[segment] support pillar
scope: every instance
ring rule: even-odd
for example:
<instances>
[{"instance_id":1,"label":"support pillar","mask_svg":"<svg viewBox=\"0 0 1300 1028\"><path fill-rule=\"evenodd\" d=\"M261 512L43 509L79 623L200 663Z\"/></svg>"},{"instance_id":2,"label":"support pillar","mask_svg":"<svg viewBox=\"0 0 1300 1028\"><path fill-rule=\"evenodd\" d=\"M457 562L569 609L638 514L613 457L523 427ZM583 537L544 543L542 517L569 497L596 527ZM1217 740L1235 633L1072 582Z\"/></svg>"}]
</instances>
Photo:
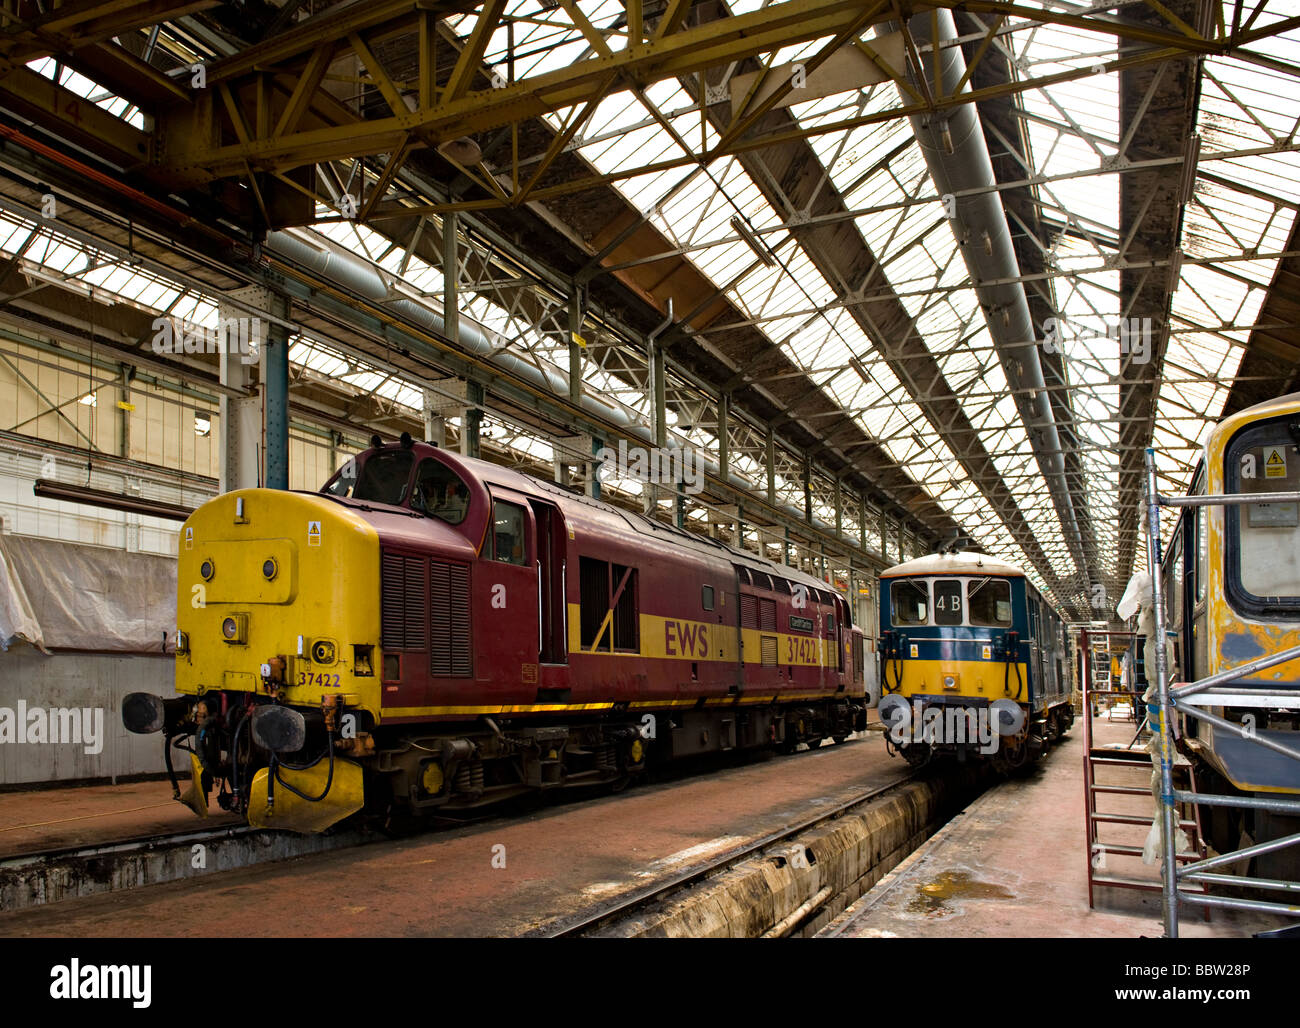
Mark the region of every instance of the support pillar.
<instances>
[{"instance_id":1,"label":"support pillar","mask_svg":"<svg viewBox=\"0 0 1300 1028\"><path fill-rule=\"evenodd\" d=\"M842 538L843 532L842 491L841 479L837 478L834 483L833 500L835 511L835 528L837 539Z\"/></svg>"},{"instance_id":2,"label":"support pillar","mask_svg":"<svg viewBox=\"0 0 1300 1028\"><path fill-rule=\"evenodd\" d=\"M730 395L724 393L719 398L717 435L718 439L718 461L721 480L725 483L729 481L729 432L730 410Z\"/></svg>"},{"instance_id":3,"label":"support pillar","mask_svg":"<svg viewBox=\"0 0 1300 1028\"><path fill-rule=\"evenodd\" d=\"M575 283L570 297L568 326L569 330L568 352L569 356L569 372L568 381L570 402L577 404L582 400L582 376L583 346L578 340L582 338L581 333L585 304L584 289Z\"/></svg>"},{"instance_id":4,"label":"support pillar","mask_svg":"<svg viewBox=\"0 0 1300 1028\"><path fill-rule=\"evenodd\" d=\"M218 475L220 493L258 487L263 481L258 461L263 449L263 400L255 380L254 369L262 355L251 348L253 324L258 324L243 306L218 302L218 319L227 329L218 353L218 371L220 384L242 391L243 395L231 396L223 392L219 399ZM251 287L231 292L230 299L263 309L269 304L269 292L261 287ZM232 345L241 325L249 329L249 348L244 352ZM259 352L263 335L257 337Z\"/></svg>"},{"instance_id":5,"label":"support pillar","mask_svg":"<svg viewBox=\"0 0 1300 1028\"><path fill-rule=\"evenodd\" d=\"M485 390L481 383L470 380L466 382L466 391L467 407L463 418L460 450L462 455L473 458L480 458L480 430L483 411L477 406L485 401Z\"/></svg>"},{"instance_id":6,"label":"support pillar","mask_svg":"<svg viewBox=\"0 0 1300 1028\"><path fill-rule=\"evenodd\" d=\"M775 474L775 448L774 433L770 425L768 426L766 436L766 449L765 454L767 502L775 507L776 501Z\"/></svg>"},{"instance_id":7,"label":"support pillar","mask_svg":"<svg viewBox=\"0 0 1300 1028\"><path fill-rule=\"evenodd\" d=\"M652 340L649 355L652 390L653 436L655 445L660 448L665 447L667 439L666 408L665 357L662 346Z\"/></svg>"},{"instance_id":8,"label":"support pillar","mask_svg":"<svg viewBox=\"0 0 1300 1028\"><path fill-rule=\"evenodd\" d=\"M289 486L289 331L279 320L268 324L263 352L265 442L264 447L264 482L267 488L287 490ZM287 302L283 297L272 294L270 298L270 312L279 319L287 316Z\"/></svg>"},{"instance_id":9,"label":"support pillar","mask_svg":"<svg viewBox=\"0 0 1300 1028\"><path fill-rule=\"evenodd\" d=\"M804 507L804 520L811 525L813 521L812 488L811 480L812 474L811 457L805 453L803 465L802 476Z\"/></svg>"},{"instance_id":10,"label":"support pillar","mask_svg":"<svg viewBox=\"0 0 1300 1028\"><path fill-rule=\"evenodd\" d=\"M449 212L443 217L442 238L443 282L443 308L444 334L451 343L459 343L458 252L457 234L459 218L457 212Z\"/></svg>"},{"instance_id":11,"label":"support pillar","mask_svg":"<svg viewBox=\"0 0 1300 1028\"><path fill-rule=\"evenodd\" d=\"M441 398L431 390L425 389L423 393L423 411L424 437L426 441L441 448L446 446L446 427L445 418L440 411L439 403Z\"/></svg>"}]
</instances>

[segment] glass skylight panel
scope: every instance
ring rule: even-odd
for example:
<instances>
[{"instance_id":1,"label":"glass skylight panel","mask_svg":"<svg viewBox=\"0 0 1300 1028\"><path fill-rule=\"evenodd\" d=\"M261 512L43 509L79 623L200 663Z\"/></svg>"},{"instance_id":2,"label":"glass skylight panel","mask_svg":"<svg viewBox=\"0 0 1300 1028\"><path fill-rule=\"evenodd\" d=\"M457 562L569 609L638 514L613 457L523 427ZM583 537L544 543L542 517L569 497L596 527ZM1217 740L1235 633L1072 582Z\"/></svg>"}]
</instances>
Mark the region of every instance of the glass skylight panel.
<instances>
[{"instance_id":1,"label":"glass skylight panel","mask_svg":"<svg viewBox=\"0 0 1300 1028\"><path fill-rule=\"evenodd\" d=\"M51 57L44 57L28 63L27 68L54 82L57 68L59 77L56 83L76 95L86 99L137 128L144 128L143 114L127 101Z\"/></svg>"}]
</instances>

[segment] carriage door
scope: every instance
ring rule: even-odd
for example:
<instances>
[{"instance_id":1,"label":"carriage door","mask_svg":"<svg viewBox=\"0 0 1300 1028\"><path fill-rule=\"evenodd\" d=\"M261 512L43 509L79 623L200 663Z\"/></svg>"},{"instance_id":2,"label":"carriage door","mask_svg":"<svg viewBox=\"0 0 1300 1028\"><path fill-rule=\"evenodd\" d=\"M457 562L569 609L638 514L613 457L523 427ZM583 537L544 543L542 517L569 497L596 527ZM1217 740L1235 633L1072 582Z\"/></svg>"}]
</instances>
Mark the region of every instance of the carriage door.
<instances>
[{"instance_id":1,"label":"carriage door","mask_svg":"<svg viewBox=\"0 0 1300 1028\"><path fill-rule=\"evenodd\" d=\"M481 554L485 564L482 570L485 583L495 667L489 671L520 682L524 686L537 686L539 682L539 604L536 531L535 521L527 498L512 493L494 489L492 516Z\"/></svg>"},{"instance_id":2,"label":"carriage door","mask_svg":"<svg viewBox=\"0 0 1300 1028\"><path fill-rule=\"evenodd\" d=\"M1025 702L1030 702L1043 688L1041 673L1041 649L1039 641L1040 621L1040 613L1038 602L1032 594L1027 593L1027 604L1030 652L1030 660L1028 666L1028 676L1031 680L1026 689Z\"/></svg>"},{"instance_id":3,"label":"carriage door","mask_svg":"<svg viewBox=\"0 0 1300 1028\"><path fill-rule=\"evenodd\" d=\"M563 518L558 508L547 502L530 499L536 526L536 562L538 574L538 596L540 619L539 651L541 664L567 664L567 607L565 589L566 555L566 532Z\"/></svg>"}]
</instances>

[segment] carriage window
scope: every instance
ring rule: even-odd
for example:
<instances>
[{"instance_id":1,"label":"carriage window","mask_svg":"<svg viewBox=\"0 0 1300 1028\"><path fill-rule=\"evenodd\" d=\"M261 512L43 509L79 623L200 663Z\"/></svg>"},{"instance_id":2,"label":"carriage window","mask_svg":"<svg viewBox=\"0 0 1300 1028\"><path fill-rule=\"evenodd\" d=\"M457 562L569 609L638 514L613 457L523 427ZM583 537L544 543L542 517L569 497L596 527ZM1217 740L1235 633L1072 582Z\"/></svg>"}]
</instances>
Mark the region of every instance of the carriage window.
<instances>
[{"instance_id":1,"label":"carriage window","mask_svg":"<svg viewBox=\"0 0 1300 1028\"><path fill-rule=\"evenodd\" d=\"M322 491L333 495L386 504L397 505L406 501L413 456L409 449L373 451L361 464L359 478L356 469L356 462L350 461Z\"/></svg>"},{"instance_id":2,"label":"carriage window","mask_svg":"<svg viewBox=\"0 0 1300 1028\"><path fill-rule=\"evenodd\" d=\"M461 524L467 512L469 503L468 489L458 475L447 466L432 458L425 458L418 467L410 506L415 510L420 511L453 525Z\"/></svg>"},{"instance_id":3,"label":"carriage window","mask_svg":"<svg viewBox=\"0 0 1300 1028\"><path fill-rule=\"evenodd\" d=\"M934 581L934 605L935 625L960 625L963 620L963 584L961 580L953 579L943 579Z\"/></svg>"},{"instance_id":4,"label":"carriage window","mask_svg":"<svg viewBox=\"0 0 1300 1028\"><path fill-rule=\"evenodd\" d=\"M1195 575L1196 589L1196 599L1198 603L1204 600L1206 596L1208 565L1209 508L1201 507L1196 509L1197 554Z\"/></svg>"},{"instance_id":5,"label":"carriage window","mask_svg":"<svg viewBox=\"0 0 1300 1028\"><path fill-rule=\"evenodd\" d=\"M1300 512L1295 502L1283 503L1260 503L1228 507L1225 514L1228 591L1236 606L1247 611L1300 614ZM1289 417L1259 423L1239 432L1229 444L1225 457L1226 491L1247 493L1300 491L1300 448L1288 425Z\"/></svg>"},{"instance_id":6,"label":"carriage window","mask_svg":"<svg viewBox=\"0 0 1300 1028\"><path fill-rule=\"evenodd\" d=\"M969 582L967 588L967 602L970 624L974 626L1009 626L1012 622L1011 590L1009 581L986 578L982 580Z\"/></svg>"},{"instance_id":7,"label":"carriage window","mask_svg":"<svg viewBox=\"0 0 1300 1028\"><path fill-rule=\"evenodd\" d=\"M925 583L908 580L897 580L892 583L890 592L892 619L893 625L916 625L928 623L928 591Z\"/></svg>"},{"instance_id":8,"label":"carriage window","mask_svg":"<svg viewBox=\"0 0 1300 1028\"><path fill-rule=\"evenodd\" d=\"M706 611L710 611L714 610L714 587L707 585L702 587L702 609Z\"/></svg>"},{"instance_id":9,"label":"carriage window","mask_svg":"<svg viewBox=\"0 0 1300 1028\"><path fill-rule=\"evenodd\" d=\"M525 532L526 522L524 510L516 505L498 500L494 505L493 536L493 559L500 562L521 565L527 565Z\"/></svg>"},{"instance_id":10,"label":"carriage window","mask_svg":"<svg viewBox=\"0 0 1300 1028\"><path fill-rule=\"evenodd\" d=\"M582 648L592 651L607 650L638 651L639 645L637 590L639 570L593 558L580 557L580 627Z\"/></svg>"},{"instance_id":11,"label":"carriage window","mask_svg":"<svg viewBox=\"0 0 1300 1028\"><path fill-rule=\"evenodd\" d=\"M1169 624L1173 627L1181 626L1182 620L1184 568L1183 531L1179 528L1170 546L1166 587L1166 608ZM1183 521L1183 528L1189 522Z\"/></svg>"}]
</instances>

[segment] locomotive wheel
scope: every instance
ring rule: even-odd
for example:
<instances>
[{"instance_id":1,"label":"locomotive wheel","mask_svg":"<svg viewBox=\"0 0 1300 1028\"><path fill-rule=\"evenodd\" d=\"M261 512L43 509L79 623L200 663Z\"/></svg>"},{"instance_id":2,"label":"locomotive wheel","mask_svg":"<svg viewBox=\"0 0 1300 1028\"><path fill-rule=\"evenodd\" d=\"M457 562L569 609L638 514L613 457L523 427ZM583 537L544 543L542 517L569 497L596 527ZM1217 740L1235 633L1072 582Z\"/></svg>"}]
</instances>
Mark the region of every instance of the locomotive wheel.
<instances>
[{"instance_id":1,"label":"locomotive wheel","mask_svg":"<svg viewBox=\"0 0 1300 1028\"><path fill-rule=\"evenodd\" d=\"M823 739L819 737L807 739L806 742L810 751L817 749L822 745Z\"/></svg>"},{"instance_id":2,"label":"locomotive wheel","mask_svg":"<svg viewBox=\"0 0 1300 1028\"><path fill-rule=\"evenodd\" d=\"M843 743L847 740L848 736L847 734L840 734L832 736L834 743L838 745Z\"/></svg>"},{"instance_id":3,"label":"locomotive wheel","mask_svg":"<svg viewBox=\"0 0 1300 1028\"><path fill-rule=\"evenodd\" d=\"M1004 750L1006 767L1010 773L1024 768L1029 762L1029 749L1027 743L1022 740Z\"/></svg>"},{"instance_id":4,"label":"locomotive wheel","mask_svg":"<svg viewBox=\"0 0 1300 1028\"><path fill-rule=\"evenodd\" d=\"M911 768L920 769L928 764L932 756L931 746L927 743L916 743L901 747L900 751Z\"/></svg>"}]
</instances>

